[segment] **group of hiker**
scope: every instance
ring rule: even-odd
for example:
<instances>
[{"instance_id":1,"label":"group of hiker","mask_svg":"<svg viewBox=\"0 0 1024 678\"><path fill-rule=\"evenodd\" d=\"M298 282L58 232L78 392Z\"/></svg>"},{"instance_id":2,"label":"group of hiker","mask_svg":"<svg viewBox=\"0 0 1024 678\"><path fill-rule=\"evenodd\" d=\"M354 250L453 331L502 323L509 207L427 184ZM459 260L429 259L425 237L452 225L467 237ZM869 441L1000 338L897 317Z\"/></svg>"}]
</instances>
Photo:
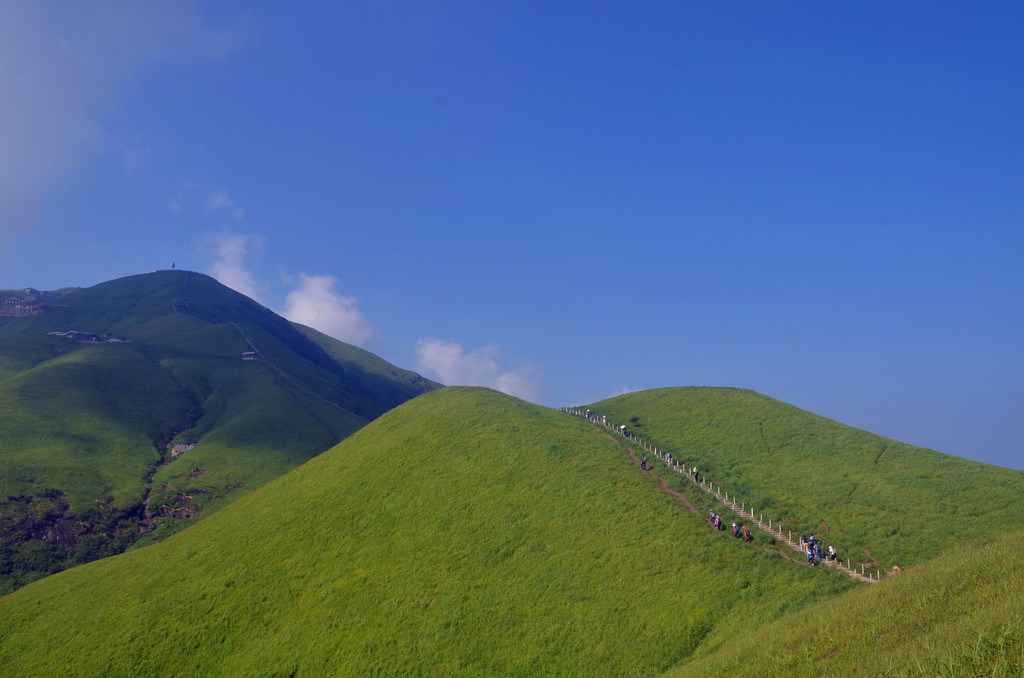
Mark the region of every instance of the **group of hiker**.
<instances>
[{"instance_id":1,"label":"group of hiker","mask_svg":"<svg viewBox=\"0 0 1024 678\"><path fill-rule=\"evenodd\" d=\"M800 542L802 551L806 556L808 565L814 568L819 562L839 560L836 549L830 544L826 550L815 534L811 532L810 536L801 536ZM670 452L666 452L664 458L666 465L691 476L694 482L700 483L700 470L695 466L689 468L684 464L674 460ZM626 425L615 426L610 427L605 416L599 416L593 411L588 408L585 412L586 418L593 423L598 423L616 430L627 439L630 435ZM733 537L749 542L753 540L753 534L746 524L733 522L732 527ZM723 532L726 528L721 518L710 509L708 523L715 529ZM641 455L640 466L643 471L650 471L652 468L646 455ZM895 574L899 572L899 568L895 566L889 574Z\"/></svg>"},{"instance_id":2,"label":"group of hiker","mask_svg":"<svg viewBox=\"0 0 1024 678\"><path fill-rule=\"evenodd\" d=\"M753 536L750 530L745 524L733 522L732 527L733 536L747 542L753 541ZM715 530L724 531L725 527L720 516L716 515L714 510L709 510L708 522ZM645 454L641 454L640 464L641 470L646 471L651 470L648 460ZM700 483L700 473L698 467L694 466L688 471L695 482ZM665 463L671 468L673 465L673 459L671 453L666 453L665 458ZM586 417L592 421L596 421L596 416L590 410L586 410ZM623 435L625 435L625 426L622 426ZM830 545L830 551L834 556L834 551Z\"/></svg>"},{"instance_id":3,"label":"group of hiker","mask_svg":"<svg viewBox=\"0 0 1024 678\"><path fill-rule=\"evenodd\" d=\"M750 530L745 524L732 522L732 531L735 538L739 538L748 542L753 541L753 536ZM725 527L721 517L717 515L712 508L709 512L708 522L714 528L720 531L724 531Z\"/></svg>"},{"instance_id":4,"label":"group of hiker","mask_svg":"<svg viewBox=\"0 0 1024 678\"><path fill-rule=\"evenodd\" d=\"M812 532L809 537L801 535L801 545L806 555L807 559L808 565L813 567L818 562L825 560L826 558L821 542ZM833 561L837 560L837 553L833 546L829 544L827 559Z\"/></svg>"}]
</instances>

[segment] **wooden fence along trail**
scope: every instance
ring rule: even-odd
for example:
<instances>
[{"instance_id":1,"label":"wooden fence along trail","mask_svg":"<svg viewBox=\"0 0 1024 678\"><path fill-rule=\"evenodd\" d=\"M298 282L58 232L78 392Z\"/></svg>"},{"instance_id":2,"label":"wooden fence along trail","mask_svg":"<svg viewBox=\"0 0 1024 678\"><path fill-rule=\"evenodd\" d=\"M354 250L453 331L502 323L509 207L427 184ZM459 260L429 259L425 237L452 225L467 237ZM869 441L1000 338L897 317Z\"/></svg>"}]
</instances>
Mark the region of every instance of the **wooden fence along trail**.
<instances>
[{"instance_id":1,"label":"wooden fence along trail","mask_svg":"<svg viewBox=\"0 0 1024 678\"><path fill-rule=\"evenodd\" d=\"M670 469L686 476L697 486L742 518L745 523L754 525L759 529L768 533L778 541L806 557L806 551L800 544L794 541L791 531L783 532L781 521L768 520L765 524L763 514L756 515L753 507L746 507L745 502L737 500L736 494L731 495L720 486L703 478L698 483L686 470L687 466L685 462L679 462L676 455L653 446L637 437L608 422L606 418L592 413L589 419L592 424L606 428L631 441L638 447L665 462L667 454L671 454ZM882 571L877 569L875 573L865 572L862 564L859 572L852 566L848 558L846 566L838 559L833 561L826 558L818 562L842 571L852 578L867 583L876 583L881 579ZM561 411L578 416L587 416L585 411L572 408L562 408Z\"/></svg>"}]
</instances>

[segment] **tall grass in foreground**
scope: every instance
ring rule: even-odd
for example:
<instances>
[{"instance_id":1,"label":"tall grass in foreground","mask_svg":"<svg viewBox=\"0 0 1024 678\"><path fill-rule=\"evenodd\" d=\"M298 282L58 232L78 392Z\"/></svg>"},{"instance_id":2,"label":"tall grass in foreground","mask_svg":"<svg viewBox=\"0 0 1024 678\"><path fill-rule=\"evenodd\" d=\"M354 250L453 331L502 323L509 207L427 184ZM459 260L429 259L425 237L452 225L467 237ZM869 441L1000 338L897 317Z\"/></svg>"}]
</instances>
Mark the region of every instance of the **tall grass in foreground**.
<instances>
[{"instance_id":1,"label":"tall grass in foreground","mask_svg":"<svg viewBox=\"0 0 1024 678\"><path fill-rule=\"evenodd\" d=\"M673 677L806 675L827 676L1024 676L1024 589L1021 585L1019 555L1024 552L1024 531L998 538L979 539L931 562L911 568L877 586L858 590L783 618L736 643L694 663L680 666L666 674Z\"/></svg>"}]
</instances>

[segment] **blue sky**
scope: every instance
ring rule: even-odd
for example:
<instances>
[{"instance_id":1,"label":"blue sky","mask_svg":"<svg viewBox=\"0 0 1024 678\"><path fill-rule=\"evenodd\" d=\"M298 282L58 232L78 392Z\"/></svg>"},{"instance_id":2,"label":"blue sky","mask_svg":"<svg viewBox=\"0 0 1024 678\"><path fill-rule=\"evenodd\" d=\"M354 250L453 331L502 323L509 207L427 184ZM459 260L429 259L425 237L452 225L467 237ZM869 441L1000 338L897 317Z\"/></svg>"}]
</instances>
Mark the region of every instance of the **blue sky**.
<instances>
[{"instance_id":1,"label":"blue sky","mask_svg":"<svg viewBox=\"0 0 1024 678\"><path fill-rule=\"evenodd\" d=\"M1024 469L1024 124L1024 3L599 2L343 2L301 7L279 2L72 3L17 1L0 7L0 288L85 286L170 265L206 272L275 310L446 383L489 385L546 405L582 404L631 390L684 385L744 386L854 426L959 456Z\"/></svg>"}]
</instances>

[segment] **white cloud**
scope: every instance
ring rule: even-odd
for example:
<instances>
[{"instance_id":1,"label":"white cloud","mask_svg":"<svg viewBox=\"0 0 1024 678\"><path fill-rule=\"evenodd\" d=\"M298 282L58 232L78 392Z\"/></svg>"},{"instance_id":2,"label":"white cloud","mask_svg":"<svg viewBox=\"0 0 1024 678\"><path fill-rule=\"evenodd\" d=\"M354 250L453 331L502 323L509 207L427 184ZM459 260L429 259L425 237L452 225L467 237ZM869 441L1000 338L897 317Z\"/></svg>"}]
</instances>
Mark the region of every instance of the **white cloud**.
<instances>
[{"instance_id":1,"label":"white cloud","mask_svg":"<svg viewBox=\"0 0 1024 678\"><path fill-rule=\"evenodd\" d=\"M263 236L251 234L236 234L223 233L205 236L207 240L216 249L217 260L208 268L208 273L223 284L259 302L264 287L257 283L251 272L245 268L245 259L251 252L262 250L264 242Z\"/></svg>"},{"instance_id":2,"label":"white cloud","mask_svg":"<svg viewBox=\"0 0 1024 678\"><path fill-rule=\"evenodd\" d=\"M294 288L285 296L284 308L277 311L282 317L311 327L342 341L366 348L376 343L379 334L359 310L357 298L341 294L336 290L337 278L329 275L309 275L301 272L296 285L293 279L286 279L285 284ZM206 271L223 284L261 303L267 289L266 285L259 283L247 265L247 258L254 254L261 254L266 240L263 236L252 234L217 233L205 235L201 248L214 251L216 258ZM211 193L216 208L231 206L223 204L227 194ZM195 187L187 186L186 193Z\"/></svg>"},{"instance_id":3,"label":"white cloud","mask_svg":"<svg viewBox=\"0 0 1024 678\"><path fill-rule=\"evenodd\" d=\"M509 369L503 365L504 359L497 345L488 345L466 353L460 344L431 337L419 339L416 348L416 362L418 371L431 373L444 384L453 385L486 386L528 401L536 401L542 388L543 377L539 369L525 361L521 361L518 369Z\"/></svg>"},{"instance_id":4,"label":"white cloud","mask_svg":"<svg viewBox=\"0 0 1024 678\"><path fill-rule=\"evenodd\" d=\"M0 2L0 128L0 237L31 225L40 200L59 175L100 150L111 149L124 155L129 172L143 159L134 150L124 148L106 128L108 115L117 109L121 90L155 65L195 63L210 58L222 58L239 49L248 30L242 25L216 29L207 23L196 2L149 3L124 3L86 0L70 3L59 0L35 0L22 2Z\"/></svg>"},{"instance_id":5,"label":"white cloud","mask_svg":"<svg viewBox=\"0 0 1024 678\"><path fill-rule=\"evenodd\" d=\"M301 273L299 286L287 295L282 315L290 320L309 326L337 339L358 346L365 347L376 339L377 333L358 309L358 299L338 293L335 288L338 281L335 277L327 275L309 275Z\"/></svg>"}]
</instances>

